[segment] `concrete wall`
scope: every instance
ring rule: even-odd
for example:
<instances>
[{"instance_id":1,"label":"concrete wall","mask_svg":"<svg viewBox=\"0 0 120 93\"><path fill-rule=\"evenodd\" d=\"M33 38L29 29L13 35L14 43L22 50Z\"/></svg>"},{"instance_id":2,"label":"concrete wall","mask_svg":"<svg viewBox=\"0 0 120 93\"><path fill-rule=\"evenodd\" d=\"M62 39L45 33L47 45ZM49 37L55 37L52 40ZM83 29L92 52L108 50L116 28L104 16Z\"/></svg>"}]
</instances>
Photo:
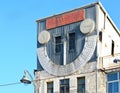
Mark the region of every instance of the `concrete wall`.
<instances>
[{"instance_id":1,"label":"concrete wall","mask_svg":"<svg viewBox=\"0 0 120 93\"><path fill-rule=\"evenodd\" d=\"M97 78L96 66L96 62L90 62L85 65L85 66L75 73L71 75L58 77L51 75L45 71L39 71L35 72L36 80L39 80L36 82L37 88L39 85L39 93L47 93L47 82L51 82L52 81L54 85L54 93L59 93L60 89L60 80L63 79L69 79L70 83L70 93L77 93L77 78L81 77L85 77L85 81L86 93L96 93L97 90L96 89L97 80L96 76Z\"/></svg>"},{"instance_id":2,"label":"concrete wall","mask_svg":"<svg viewBox=\"0 0 120 93\"><path fill-rule=\"evenodd\" d=\"M99 44L99 55L100 57L107 56L111 55L112 43L113 40L114 42L114 54L120 53L120 42L119 44L120 40L120 33L113 22L112 21L107 13L104 11L103 10L100 6L97 6L97 11L98 9L97 13L98 17L98 31L102 32L102 41L98 42Z\"/></svg>"}]
</instances>

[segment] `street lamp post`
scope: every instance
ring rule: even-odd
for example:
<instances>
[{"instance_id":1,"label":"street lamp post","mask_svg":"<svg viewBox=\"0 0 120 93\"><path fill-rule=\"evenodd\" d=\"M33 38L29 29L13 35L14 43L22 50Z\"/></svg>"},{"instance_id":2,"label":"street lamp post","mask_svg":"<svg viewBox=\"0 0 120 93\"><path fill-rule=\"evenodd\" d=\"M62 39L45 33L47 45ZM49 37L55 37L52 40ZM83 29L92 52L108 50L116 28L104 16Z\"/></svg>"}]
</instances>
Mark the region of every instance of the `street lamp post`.
<instances>
[{"instance_id":1,"label":"street lamp post","mask_svg":"<svg viewBox=\"0 0 120 93\"><path fill-rule=\"evenodd\" d=\"M36 80L33 80L33 78L31 74L30 74L28 70L24 70L24 74L21 80L20 81L20 82L25 84L29 84L33 83L34 87L34 93L36 93L36 91L35 86L36 88L35 84ZM29 78L30 76L31 80Z\"/></svg>"}]
</instances>

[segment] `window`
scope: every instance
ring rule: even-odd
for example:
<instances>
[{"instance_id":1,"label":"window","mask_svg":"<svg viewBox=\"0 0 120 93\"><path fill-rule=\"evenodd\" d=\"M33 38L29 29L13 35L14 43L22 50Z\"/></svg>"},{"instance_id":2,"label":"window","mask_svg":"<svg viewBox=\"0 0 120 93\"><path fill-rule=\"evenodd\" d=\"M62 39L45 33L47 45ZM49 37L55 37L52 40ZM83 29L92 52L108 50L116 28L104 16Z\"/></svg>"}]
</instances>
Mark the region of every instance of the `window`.
<instances>
[{"instance_id":1,"label":"window","mask_svg":"<svg viewBox=\"0 0 120 93\"><path fill-rule=\"evenodd\" d=\"M73 59L76 59L74 58L75 52L75 32L70 32L72 33L61 34L57 34L57 36L54 36L54 52L55 56L54 54L54 59L53 59L55 63L61 65L65 65L73 61ZM67 58L68 56L68 60Z\"/></svg>"},{"instance_id":2,"label":"window","mask_svg":"<svg viewBox=\"0 0 120 93\"><path fill-rule=\"evenodd\" d=\"M46 21L45 20L40 22L39 23L39 30L41 31L46 29Z\"/></svg>"},{"instance_id":3,"label":"window","mask_svg":"<svg viewBox=\"0 0 120 93\"><path fill-rule=\"evenodd\" d=\"M110 75L109 73L107 77L108 81L112 81L117 80L118 76L117 77L117 73L110 73Z\"/></svg>"},{"instance_id":4,"label":"window","mask_svg":"<svg viewBox=\"0 0 120 93\"><path fill-rule=\"evenodd\" d=\"M115 72L113 73L109 73L107 76L107 88L108 86L107 90L108 92L106 93L120 93L120 88L119 90L120 86L120 72Z\"/></svg>"},{"instance_id":5,"label":"window","mask_svg":"<svg viewBox=\"0 0 120 93\"><path fill-rule=\"evenodd\" d=\"M112 39L112 44L111 51L111 55L114 56L114 41Z\"/></svg>"},{"instance_id":6,"label":"window","mask_svg":"<svg viewBox=\"0 0 120 93\"><path fill-rule=\"evenodd\" d=\"M69 93L69 79L62 79L64 80L60 80L60 93Z\"/></svg>"},{"instance_id":7,"label":"window","mask_svg":"<svg viewBox=\"0 0 120 93\"><path fill-rule=\"evenodd\" d=\"M99 39L102 43L102 32L99 32Z\"/></svg>"},{"instance_id":8,"label":"window","mask_svg":"<svg viewBox=\"0 0 120 93\"><path fill-rule=\"evenodd\" d=\"M48 82L47 85L47 93L53 93L53 82Z\"/></svg>"},{"instance_id":9,"label":"window","mask_svg":"<svg viewBox=\"0 0 120 93\"><path fill-rule=\"evenodd\" d=\"M53 58L54 58L54 62L59 65L63 65L64 63L63 58L64 60L63 51L63 45L64 47L62 40L62 36L58 35L60 36L55 36L54 39L54 52L55 54Z\"/></svg>"},{"instance_id":10,"label":"window","mask_svg":"<svg viewBox=\"0 0 120 93\"><path fill-rule=\"evenodd\" d=\"M119 81L120 79L120 71L119 73Z\"/></svg>"},{"instance_id":11,"label":"window","mask_svg":"<svg viewBox=\"0 0 120 93\"><path fill-rule=\"evenodd\" d=\"M78 88L77 89L78 92L76 93L85 93L85 77L80 77L82 78L78 78L77 81Z\"/></svg>"},{"instance_id":12,"label":"window","mask_svg":"<svg viewBox=\"0 0 120 93\"><path fill-rule=\"evenodd\" d=\"M69 33L69 51L70 51L75 49L75 33Z\"/></svg>"},{"instance_id":13,"label":"window","mask_svg":"<svg viewBox=\"0 0 120 93\"><path fill-rule=\"evenodd\" d=\"M56 53L60 53L62 51L62 47L61 36L57 36L59 37L55 37L55 45L56 43L55 47L55 51Z\"/></svg>"}]
</instances>

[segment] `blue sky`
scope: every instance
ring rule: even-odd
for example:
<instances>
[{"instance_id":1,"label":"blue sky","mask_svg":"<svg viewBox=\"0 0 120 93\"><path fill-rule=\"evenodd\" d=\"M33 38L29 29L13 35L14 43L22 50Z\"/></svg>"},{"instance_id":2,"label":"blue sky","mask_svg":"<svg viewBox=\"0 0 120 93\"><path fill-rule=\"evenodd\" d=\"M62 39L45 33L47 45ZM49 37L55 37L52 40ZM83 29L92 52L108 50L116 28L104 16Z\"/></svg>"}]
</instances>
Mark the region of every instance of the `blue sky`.
<instances>
[{"instance_id":1,"label":"blue sky","mask_svg":"<svg viewBox=\"0 0 120 93\"><path fill-rule=\"evenodd\" d=\"M33 72L35 68L36 70L37 57L36 49L37 51L36 42L37 38L35 37L37 36L36 31L36 23L35 21L40 18L42 18L56 14L57 14L83 6L91 3L97 1L95 0L0 0L0 85L9 84L19 82L19 81L22 77L24 73L22 72L26 69L30 72L34 79L34 75ZM119 30L120 28L120 11L119 13L120 5L120 0L101 0L101 2L104 7L118 28ZM33 85L15 84L17 85L1 86L0 87L0 93L33 93L34 91Z\"/></svg>"}]
</instances>

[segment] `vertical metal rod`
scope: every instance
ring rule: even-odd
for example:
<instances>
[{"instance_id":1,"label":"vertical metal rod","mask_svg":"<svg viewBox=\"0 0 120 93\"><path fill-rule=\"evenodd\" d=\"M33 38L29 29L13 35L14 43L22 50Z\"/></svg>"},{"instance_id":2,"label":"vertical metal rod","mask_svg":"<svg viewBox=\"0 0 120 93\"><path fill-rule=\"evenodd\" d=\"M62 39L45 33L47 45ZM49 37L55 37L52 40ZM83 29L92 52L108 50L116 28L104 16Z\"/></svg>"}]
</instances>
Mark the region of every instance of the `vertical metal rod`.
<instances>
[{"instance_id":1,"label":"vertical metal rod","mask_svg":"<svg viewBox=\"0 0 120 93\"><path fill-rule=\"evenodd\" d=\"M64 48L64 54L63 59L64 57L64 63L62 64L66 65L66 40L64 40L64 46L63 44Z\"/></svg>"}]
</instances>

